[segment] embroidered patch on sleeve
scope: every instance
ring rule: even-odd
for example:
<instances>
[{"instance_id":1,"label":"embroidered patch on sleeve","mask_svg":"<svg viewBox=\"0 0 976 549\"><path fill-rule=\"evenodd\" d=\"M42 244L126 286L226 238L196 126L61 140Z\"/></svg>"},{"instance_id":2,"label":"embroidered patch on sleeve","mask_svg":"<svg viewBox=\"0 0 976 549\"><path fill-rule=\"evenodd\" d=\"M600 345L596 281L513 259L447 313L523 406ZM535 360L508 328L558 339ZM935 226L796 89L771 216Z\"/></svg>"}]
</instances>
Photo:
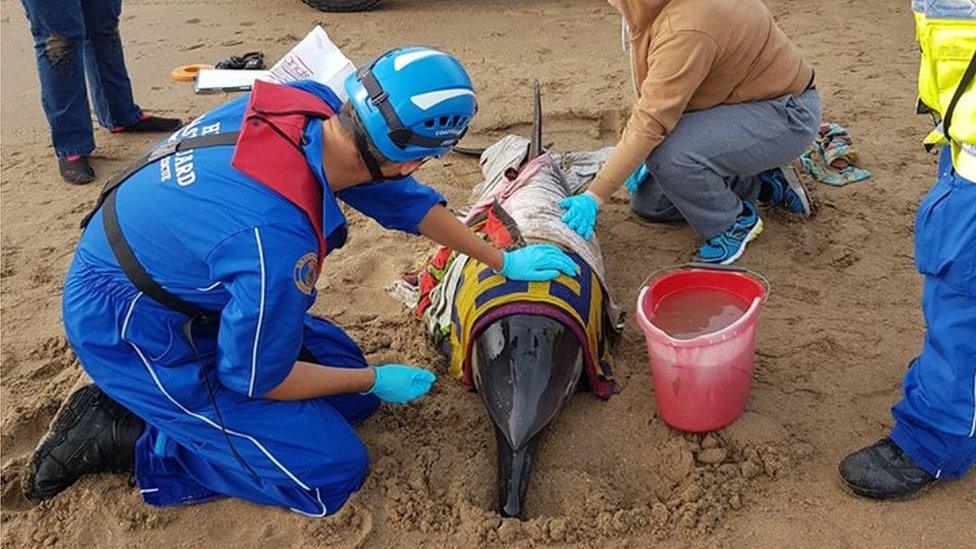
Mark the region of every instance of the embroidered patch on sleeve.
<instances>
[{"instance_id":1,"label":"embroidered patch on sleeve","mask_svg":"<svg viewBox=\"0 0 976 549\"><path fill-rule=\"evenodd\" d=\"M309 252L300 258L296 263L293 274L293 278L296 286L303 294L310 295L314 289L318 274L318 259L317 254L313 252Z\"/></svg>"}]
</instances>

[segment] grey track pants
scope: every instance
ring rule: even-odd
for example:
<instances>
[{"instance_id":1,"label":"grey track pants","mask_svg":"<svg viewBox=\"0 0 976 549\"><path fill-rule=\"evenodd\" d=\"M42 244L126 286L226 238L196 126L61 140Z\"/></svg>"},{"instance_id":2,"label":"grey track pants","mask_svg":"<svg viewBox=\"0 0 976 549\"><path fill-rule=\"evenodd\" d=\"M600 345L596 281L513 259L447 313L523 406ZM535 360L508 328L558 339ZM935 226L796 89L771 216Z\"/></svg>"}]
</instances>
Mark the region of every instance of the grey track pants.
<instances>
[{"instance_id":1,"label":"grey track pants","mask_svg":"<svg viewBox=\"0 0 976 549\"><path fill-rule=\"evenodd\" d=\"M632 209L639 215L653 221L676 221L684 219L703 240L716 236L730 227L742 209L742 200L756 201L760 190L760 182L756 174L785 164L802 154L814 141L821 119L820 97L816 90L808 90L798 96L788 95L765 101L718 106L704 110L685 113L675 128L646 160L651 176L631 198Z\"/></svg>"}]
</instances>

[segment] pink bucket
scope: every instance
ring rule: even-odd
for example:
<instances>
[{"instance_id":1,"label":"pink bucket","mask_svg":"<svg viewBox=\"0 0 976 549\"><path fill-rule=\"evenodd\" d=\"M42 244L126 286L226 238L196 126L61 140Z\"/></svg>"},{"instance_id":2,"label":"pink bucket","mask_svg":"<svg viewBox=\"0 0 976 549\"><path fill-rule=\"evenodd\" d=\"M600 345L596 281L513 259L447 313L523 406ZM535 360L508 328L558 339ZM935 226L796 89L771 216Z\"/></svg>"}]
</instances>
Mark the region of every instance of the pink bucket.
<instances>
[{"instance_id":1,"label":"pink bucket","mask_svg":"<svg viewBox=\"0 0 976 549\"><path fill-rule=\"evenodd\" d=\"M707 432L721 429L734 421L741 415L749 395L754 366L756 333L760 313L769 289L768 282L760 275L736 267L690 264L658 275L640 289L637 308L637 320L645 335L656 402L661 418L673 428L690 432ZM709 289L731 293L750 305L743 315L725 328L690 339L675 339L650 321L658 305L667 297L691 289Z\"/></svg>"}]
</instances>

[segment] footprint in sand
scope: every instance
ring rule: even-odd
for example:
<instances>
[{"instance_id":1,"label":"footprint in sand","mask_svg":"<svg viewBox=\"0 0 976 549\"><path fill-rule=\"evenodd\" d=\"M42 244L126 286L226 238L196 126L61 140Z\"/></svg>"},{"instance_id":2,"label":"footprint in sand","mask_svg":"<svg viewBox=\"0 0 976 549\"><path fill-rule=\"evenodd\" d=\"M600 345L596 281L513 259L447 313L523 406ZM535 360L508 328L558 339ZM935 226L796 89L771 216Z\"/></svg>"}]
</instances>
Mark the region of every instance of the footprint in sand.
<instances>
[{"instance_id":1,"label":"footprint in sand","mask_svg":"<svg viewBox=\"0 0 976 549\"><path fill-rule=\"evenodd\" d=\"M21 512L29 510L33 505L23 497L21 483L23 472L27 462L27 457L21 456L8 461L5 463L0 471L0 484L2 484L2 489L0 489L0 504L5 512L10 511Z\"/></svg>"},{"instance_id":2,"label":"footprint in sand","mask_svg":"<svg viewBox=\"0 0 976 549\"><path fill-rule=\"evenodd\" d=\"M303 527L304 538L312 545L321 546L356 548L364 547L370 535L373 531L373 515L369 510L359 504L352 504L345 507L329 520L307 522Z\"/></svg>"}]
</instances>

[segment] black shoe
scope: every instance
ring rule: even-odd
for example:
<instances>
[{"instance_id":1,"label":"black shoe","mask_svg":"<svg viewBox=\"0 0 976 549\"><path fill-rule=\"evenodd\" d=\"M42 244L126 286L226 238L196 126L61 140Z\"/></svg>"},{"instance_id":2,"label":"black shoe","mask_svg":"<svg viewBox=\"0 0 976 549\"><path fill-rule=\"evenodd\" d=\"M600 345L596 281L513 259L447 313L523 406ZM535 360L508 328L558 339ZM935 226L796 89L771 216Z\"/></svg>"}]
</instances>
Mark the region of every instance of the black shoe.
<instances>
[{"instance_id":1,"label":"black shoe","mask_svg":"<svg viewBox=\"0 0 976 549\"><path fill-rule=\"evenodd\" d=\"M61 177L65 182L76 185L84 184L92 181L95 177L95 173L89 162L89 157L81 155L75 155L67 157L58 157L58 164Z\"/></svg>"},{"instance_id":2,"label":"black shoe","mask_svg":"<svg viewBox=\"0 0 976 549\"><path fill-rule=\"evenodd\" d=\"M24 496L31 501L49 499L67 488L84 475L105 472L129 472L133 471L135 443L144 430L145 425L143 421L110 398L94 385L87 385L73 393L55 419L50 430L36 450L29 461L23 486Z\"/></svg>"},{"instance_id":3,"label":"black shoe","mask_svg":"<svg viewBox=\"0 0 976 549\"><path fill-rule=\"evenodd\" d=\"M856 495L877 500L905 500L919 495L936 482L936 478L920 467L905 454L891 439L886 437L875 444L864 448L847 456L840 464L840 475L846 488Z\"/></svg>"},{"instance_id":4,"label":"black shoe","mask_svg":"<svg viewBox=\"0 0 976 549\"><path fill-rule=\"evenodd\" d=\"M166 118L144 114L137 122L128 126L121 126L115 127L110 130L113 133L154 133L171 132L179 129L182 125L182 120L175 118Z\"/></svg>"},{"instance_id":5,"label":"black shoe","mask_svg":"<svg viewBox=\"0 0 976 549\"><path fill-rule=\"evenodd\" d=\"M215 68L221 70L261 70L266 68L264 60L264 54L261 52L251 52L238 56L234 56L216 63Z\"/></svg>"}]
</instances>

